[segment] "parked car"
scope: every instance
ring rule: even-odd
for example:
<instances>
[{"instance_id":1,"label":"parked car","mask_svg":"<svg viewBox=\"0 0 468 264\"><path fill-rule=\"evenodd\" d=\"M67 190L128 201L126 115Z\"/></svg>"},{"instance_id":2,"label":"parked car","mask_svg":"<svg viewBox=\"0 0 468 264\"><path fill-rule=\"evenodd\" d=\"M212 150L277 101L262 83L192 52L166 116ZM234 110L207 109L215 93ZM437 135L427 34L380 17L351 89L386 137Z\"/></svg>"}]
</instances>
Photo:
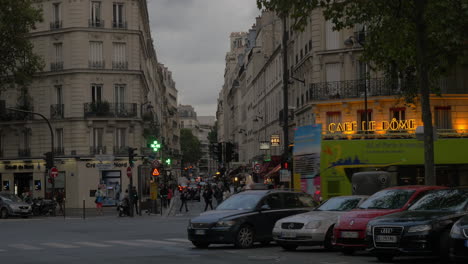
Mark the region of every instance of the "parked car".
<instances>
[{"instance_id":1,"label":"parked car","mask_svg":"<svg viewBox=\"0 0 468 264\"><path fill-rule=\"evenodd\" d=\"M17 196L13 194L7 193L0 193L0 218L7 218L10 216L18 216L27 217L31 215L32 211L32 209L30 205L24 202Z\"/></svg>"},{"instance_id":2,"label":"parked car","mask_svg":"<svg viewBox=\"0 0 468 264\"><path fill-rule=\"evenodd\" d=\"M458 262L463 263L468 263L468 216L464 216L464 217L457 221L453 226L450 233L450 239L451 237L450 246L450 251L451 259Z\"/></svg>"},{"instance_id":3,"label":"parked car","mask_svg":"<svg viewBox=\"0 0 468 264\"><path fill-rule=\"evenodd\" d=\"M241 192L230 197L221 204L214 210L203 213L199 216L191 219L187 230L189 239L197 248L205 248L212 244L234 244L239 248L248 248L253 246L254 242L260 242L266 244L273 240L272 233L273 227L277 220L292 215L306 212L312 210L315 205L311 196L307 194L298 192L279 190L250 190Z\"/></svg>"},{"instance_id":4,"label":"parked car","mask_svg":"<svg viewBox=\"0 0 468 264\"><path fill-rule=\"evenodd\" d=\"M407 210L408 207L430 191L438 189L443 189L446 187L436 186L399 186L397 187L392 187L379 191L371 196L356 209L342 215L335 226L334 233L335 245L341 247L343 254L352 254L355 250L364 249L368 246L365 241L366 235L366 227L369 221L376 217Z\"/></svg>"},{"instance_id":5,"label":"parked car","mask_svg":"<svg viewBox=\"0 0 468 264\"><path fill-rule=\"evenodd\" d=\"M305 213L283 218L276 222L273 231L273 237L278 244L285 250L294 250L299 246L310 246L323 245L328 250L333 248L332 242L333 228L336 223L339 216L346 212L355 208L365 200L369 196L341 196L331 198L322 204L322 205L310 212Z\"/></svg>"},{"instance_id":6,"label":"parked car","mask_svg":"<svg viewBox=\"0 0 468 264\"><path fill-rule=\"evenodd\" d=\"M415 203L406 211L386 215L370 221L366 230L367 237L371 251L375 254L379 261L386 262L392 261L395 256L403 255L424 256L437 255L446 260L449 256L449 247L450 231L454 223L464 215L468 214L468 189L448 189L444 190L437 190L429 192Z\"/></svg>"}]
</instances>

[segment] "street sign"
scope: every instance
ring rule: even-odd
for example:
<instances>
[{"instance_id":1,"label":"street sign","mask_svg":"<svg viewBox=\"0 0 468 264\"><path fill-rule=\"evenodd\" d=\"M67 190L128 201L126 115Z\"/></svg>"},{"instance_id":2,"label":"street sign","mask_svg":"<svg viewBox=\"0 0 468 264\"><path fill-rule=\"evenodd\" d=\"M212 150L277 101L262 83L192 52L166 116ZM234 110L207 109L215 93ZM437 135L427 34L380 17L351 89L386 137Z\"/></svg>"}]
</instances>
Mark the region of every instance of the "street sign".
<instances>
[{"instance_id":1,"label":"street sign","mask_svg":"<svg viewBox=\"0 0 468 264\"><path fill-rule=\"evenodd\" d=\"M58 169L55 167L53 167L50 172L50 177L55 178L58 176Z\"/></svg>"},{"instance_id":2,"label":"street sign","mask_svg":"<svg viewBox=\"0 0 468 264\"><path fill-rule=\"evenodd\" d=\"M98 155L95 155L95 159L101 162L104 161L111 161L111 162L115 160L115 156L108 154L102 154Z\"/></svg>"},{"instance_id":3,"label":"street sign","mask_svg":"<svg viewBox=\"0 0 468 264\"><path fill-rule=\"evenodd\" d=\"M258 173L261 171L261 165L257 163L257 164L254 165L254 170L257 174Z\"/></svg>"},{"instance_id":4,"label":"street sign","mask_svg":"<svg viewBox=\"0 0 468 264\"><path fill-rule=\"evenodd\" d=\"M157 168L160 167L160 163L159 160L156 159L152 161L152 166L153 168Z\"/></svg>"},{"instance_id":5,"label":"street sign","mask_svg":"<svg viewBox=\"0 0 468 264\"><path fill-rule=\"evenodd\" d=\"M131 167L127 167L127 175L130 179L132 176L132 168Z\"/></svg>"},{"instance_id":6,"label":"street sign","mask_svg":"<svg viewBox=\"0 0 468 264\"><path fill-rule=\"evenodd\" d=\"M156 168L155 167L152 173L153 176L159 176L160 174L159 170Z\"/></svg>"}]
</instances>

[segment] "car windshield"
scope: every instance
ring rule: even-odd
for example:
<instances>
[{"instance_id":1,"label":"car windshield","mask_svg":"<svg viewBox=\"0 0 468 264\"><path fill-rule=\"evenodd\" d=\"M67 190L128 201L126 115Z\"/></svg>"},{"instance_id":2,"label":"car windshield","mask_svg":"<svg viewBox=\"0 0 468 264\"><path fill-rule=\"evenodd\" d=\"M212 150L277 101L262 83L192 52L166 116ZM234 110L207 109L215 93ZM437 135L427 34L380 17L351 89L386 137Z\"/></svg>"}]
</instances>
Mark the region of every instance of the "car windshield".
<instances>
[{"instance_id":1,"label":"car windshield","mask_svg":"<svg viewBox=\"0 0 468 264\"><path fill-rule=\"evenodd\" d=\"M263 196L258 194L238 194L230 197L221 203L216 209L217 210L235 210L254 209L255 207Z\"/></svg>"},{"instance_id":2,"label":"car windshield","mask_svg":"<svg viewBox=\"0 0 468 264\"><path fill-rule=\"evenodd\" d=\"M16 202L21 202L22 200L17 196L13 194L1 194L0 197L4 198L3 199L3 200Z\"/></svg>"},{"instance_id":3,"label":"car windshield","mask_svg":"<svg viewBox=\"0 0 468 264\"><path fill-rule=\"evenodd\" d=\"M440 190L429 193L423 197L410 207L408 210L415 211L428 211L432 210L453 211L458 211L464 209L468 201L468 194L459 190Z\"/></svg>"},{"instance_id":4,"label":"car windshield","mask_svg":"<svg viewBox=\"0 0 468 264\"><path fill-rule=\"evenodd\" d=\"M348 211L354 209L358 204L361 199L356 197L335 197L330 199L315 210L320 211Z\"/></svg>"},{"instance_id":5,"label":"car windshield","mask_svg":"<svg viewBox=\"0 0 468 264\"><path fill-rule=\"evenodd\" d=\"M376 193L359 206L360 209L398 209L403 207L415 192L415 190L401 189L392 189L388 190L383 190Z\"/></svg>"}]
</instances>

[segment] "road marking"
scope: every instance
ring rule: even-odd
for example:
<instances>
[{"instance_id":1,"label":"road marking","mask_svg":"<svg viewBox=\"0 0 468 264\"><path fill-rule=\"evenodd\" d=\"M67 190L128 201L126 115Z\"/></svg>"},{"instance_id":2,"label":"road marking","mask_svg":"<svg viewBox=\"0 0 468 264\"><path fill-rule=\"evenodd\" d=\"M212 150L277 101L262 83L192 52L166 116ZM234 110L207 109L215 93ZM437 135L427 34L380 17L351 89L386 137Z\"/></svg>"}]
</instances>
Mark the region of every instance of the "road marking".
<instances>
[{"instance_id":1,"label":"road marking","mask_svg":"<svg viewBox=\"0 0 468 264\"><path fill-rule=\"evenodd\" d=\"M2 249L0 249L0 252L6 252L6 250Z\"/></svg>"},{"instance_id":2,"label":"road marking","mask_svg":"<svg viewBox=\"0 0 468 264\"><path fill-rule=\"evenodd\" d=\"M191 243L191 241L189 241L189 240L185 238L186 239L182 238L169 238L171 239L166 239L164 240L178 242L187 243Z\"/></svg>"},{"instance_id":3,"label":"road marking","mask_svg":"<svg viewBox=\"0 0 468 264\"><path fill-rule=\"evenodd\" d=\"M102 248L107 247L111 247L111 245L104 244L92 242L75 242L75 244L78 244L83 246L94 247L98 247Z\"/></svg>"},{"instance_id":4,"label":"road marking","mask_svg":"<svg viewBox=\"0 0 468 264\"><path fill-rule=\"evenodd\" d=\"M127 241L121 240L110 240L108 241L103 241L109 243L124 245L129 246L144 246L144 244L136 242Z\"/></svg>"},{"instance_id":5,"label":"road marking","mask_svg":"<svg viewBox=\"0 0 468 264\"><path fill-rule=\"evenodd\" d=\"M146 243L144 244L148 243L159 244L172 245L176 245L179 243L166 241L155 240L145 239L143 240L137 240L135 241Z\"/></svg>"},{"instance_id":6,"label":"road marking","mask_svg":"<svg viewBox=\"0 0 468 264\"><path fill-rule=\"evenodd\" d=\"M26 250L39 250L43 248L41 248L25 244L12 244L8 246L10 247Z\"/></svg>"},{"instance_id":7,"label":"road marking","mask_svg":"<svg viewBox=\"0 0 468 264\"><path fill-rule=\"evenodd\" d=\"M72 245L59 243L49 242L51 243L41 243L41 245L49 246L50 247L66 249L75 248L79 248L79 246Z\"/></svg>"}]
</instances>

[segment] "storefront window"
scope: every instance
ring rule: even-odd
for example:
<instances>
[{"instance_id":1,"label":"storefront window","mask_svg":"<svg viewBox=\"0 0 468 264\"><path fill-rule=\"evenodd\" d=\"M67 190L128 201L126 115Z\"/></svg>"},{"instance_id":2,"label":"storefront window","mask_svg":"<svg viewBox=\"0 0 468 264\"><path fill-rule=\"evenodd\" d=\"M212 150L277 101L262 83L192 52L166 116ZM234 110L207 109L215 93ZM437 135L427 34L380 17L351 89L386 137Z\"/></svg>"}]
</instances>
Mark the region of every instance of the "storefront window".
<instances>
[{"instance_id":1,"label":"storefront window","mask_svg":"<svg viewBox=\"0 0 468 264\"><path fill-rule=\"evenodd\" d=\"M119 200L120 200L122 191L121 182L121 172L119 171L102 171L102 186L104 187L104 191L106 195L106 197L103 203L103 205L110 206L115 206Z\"/></svg>"}]
</instances>

